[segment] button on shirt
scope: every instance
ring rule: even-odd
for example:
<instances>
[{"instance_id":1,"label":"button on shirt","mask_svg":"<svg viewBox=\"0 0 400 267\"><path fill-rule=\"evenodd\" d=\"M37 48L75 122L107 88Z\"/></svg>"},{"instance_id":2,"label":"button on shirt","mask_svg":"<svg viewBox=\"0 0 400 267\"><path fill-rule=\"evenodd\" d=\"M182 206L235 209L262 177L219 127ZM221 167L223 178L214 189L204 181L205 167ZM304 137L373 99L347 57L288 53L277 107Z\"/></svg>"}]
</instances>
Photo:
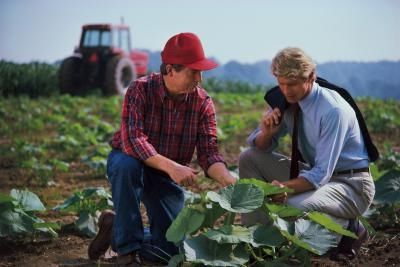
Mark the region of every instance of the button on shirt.
<instances>
[{"instance_id":1,"label":"button on shirt","mask_svg":"<svg viewBox=\"0 0 400 267\"><path fill-rule=\"evenodd\" d=\"M120 130L115 133L110 143L113 148L120 149L127 154L143 161L154 155L160 154L183 165L188 165L191 161L193 154L196 148L200 166L206 171L214 162L224 162L223 157L218 153L215 109L212 101L204 89L198 86L194 92L183 95L178 99L174 99L168 96L161 74L153 74L149 76L141 78L131 84L126 93L123 104Z\"/></svg>"},{"instance_id":2,"label":"button on shirt","mask_svg":"<svg viewBox=\"0 0 400 267\"><path fill-rule=\"evenodd\" d=\"M320 86L316 83L314 83L310 93L302 100L299 103L301 110L301 117L299 123L299 149L305 161L311 166L311 170L301 170L299 175L306 179L317 188L329 182L334 171L367 167L369 164L368 154L363 140L361 131L354 111L351 107L337 92ZM278 146L278 140L287 133L291 133L293 126L293 114L291 110L286 110L283 117L282 124L277 134L273 137L271 146L266 151L270 152ZM254 142L256 137L260 131L259 127L249 136L248 141L251 146L255 146Z\"/></svg>"}]
</instances>

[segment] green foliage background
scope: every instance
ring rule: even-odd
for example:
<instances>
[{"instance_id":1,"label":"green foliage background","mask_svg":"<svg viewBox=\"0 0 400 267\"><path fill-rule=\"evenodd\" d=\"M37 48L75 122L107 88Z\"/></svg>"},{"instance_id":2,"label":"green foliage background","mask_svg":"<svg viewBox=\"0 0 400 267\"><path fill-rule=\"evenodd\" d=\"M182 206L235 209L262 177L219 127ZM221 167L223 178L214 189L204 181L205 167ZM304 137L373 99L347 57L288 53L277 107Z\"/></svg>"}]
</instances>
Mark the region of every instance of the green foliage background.
<instances>
[{"instance_id":1,"label":"green foliage background","mask_svg":"<svg viewBox=\"0 0 400 267\"><path fill-rule=\"evenodd\" d=\"M94 90L83 97L60 95L57 82L57 66L42 63L18 64L0 61L0 155L9 160L34 182L35 186L44 186L51 185L53 178L62 173L82 171L94 177L104 178L105 173L106 159L110 149L108 142L112 135L119 128L122 97L118 96L107 97L99 96ZM268 107L262 98L268 87L255 86L241 82L223 81L208 79L202 83L214 100L217 110L218 132L221 152L226 156L228 164L235 168L239 154L247 146L246 137L257 127L262 115ZM381 158L371 169L376 180L388 170L399 169L400 157L400 102L395 100L385 100L368 98L355 99L365 117L370 132L381 153ZM290 136L285 136L280 144L279 150L285 154L290 154ZM0 192L7 193L10 188L2 188ZM396 207L390 206L389 214L392 214ZM391 222L399 220L396 216ZM16 177L21 180L27 177Z\"/></svg>"},{"instance_id":2,"label":"green foliage background","mask_svg":"<svg viewBox=\"0 0 400 267\"><path fill-rule=\"evenodd\" d=\"M59 95L57 76L58 66L43 63L17 64L0 60L0 134L7 142L0 144L0 152L16 158L19 166L29 169L45 183L50 179L54 171L68 171L71 161L81 161L100 174L104 170L106 156L109 150L108 141L112 134L118 127L122 100L120 96L106 97L96 95L96 91L92 91L85 97L72 97L68 95ZM269 87L251 85L243 82L222 81L212 78L204 81L203 85L214 99L217 108L218 134L223 153L238 155L247 144L245 140L252 130L257 126L264 111L268 108L262 97ZM385 169L397 164L398 157L392 148L399 147L400 131L400 101L360 98L357 101L365 117L369 129L382 155L382 159L378 164ZM280 151L289 154L290 139L287 135L280 144Z\"/></svg>"},{"instance_id":3,"label":"green foliage background","mask_svg":"<svg viewBox=\"0 0 400 267\"><path fill-rule=\"evenodd\" d=\"M0 96L8 97L13 96L26 95L31 97L46 96L54 95L58 93L58 86L57 75L58 67L54 65L44 63L36 62L24 64L18 64L1 60L0 63Z\"/></svg>"}]
</instances>

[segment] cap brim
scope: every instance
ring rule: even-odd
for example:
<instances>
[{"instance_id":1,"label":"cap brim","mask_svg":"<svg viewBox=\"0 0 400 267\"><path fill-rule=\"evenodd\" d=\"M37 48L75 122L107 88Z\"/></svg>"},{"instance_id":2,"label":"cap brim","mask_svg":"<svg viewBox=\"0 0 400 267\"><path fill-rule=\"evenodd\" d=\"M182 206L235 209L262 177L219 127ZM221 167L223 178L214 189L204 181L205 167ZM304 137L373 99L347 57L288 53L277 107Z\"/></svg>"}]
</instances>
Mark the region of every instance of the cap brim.
<instances>
[{"instance_id":1,"label":"cap brim","mask_svg":"<svg viewBox=\"0 0 400 267\"><path fill-rule=\"evenodd\" d=\"M195 70L199 70L204 71L213 69L219 66L218 65L216 62L215 62L209 59L203 59L203 60L195 62L196 63L186 64L182 64L187 67Z\"/></svg>"}]
</instances>

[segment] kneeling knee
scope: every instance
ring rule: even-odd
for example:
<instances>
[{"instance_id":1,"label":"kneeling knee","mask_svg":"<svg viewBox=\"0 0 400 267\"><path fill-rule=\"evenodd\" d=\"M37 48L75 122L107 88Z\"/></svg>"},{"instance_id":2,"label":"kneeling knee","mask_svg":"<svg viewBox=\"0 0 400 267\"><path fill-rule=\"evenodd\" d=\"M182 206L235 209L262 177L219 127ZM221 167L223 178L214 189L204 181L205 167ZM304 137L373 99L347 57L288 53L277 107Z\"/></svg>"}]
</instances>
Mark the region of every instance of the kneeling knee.
<instances>
[{"instance_id":1,"label":"kneeling knee","mask_svg":"<svg viewBox=\"0 0 400 267\"><path fill-rule=\"evenodd\" d=\"M239 158L239 166L247 164L248 162L252 162L252 158L254 153L253 151L254 149L252 148L250 148L240 153Z\"/></svg>"}]
</instances>

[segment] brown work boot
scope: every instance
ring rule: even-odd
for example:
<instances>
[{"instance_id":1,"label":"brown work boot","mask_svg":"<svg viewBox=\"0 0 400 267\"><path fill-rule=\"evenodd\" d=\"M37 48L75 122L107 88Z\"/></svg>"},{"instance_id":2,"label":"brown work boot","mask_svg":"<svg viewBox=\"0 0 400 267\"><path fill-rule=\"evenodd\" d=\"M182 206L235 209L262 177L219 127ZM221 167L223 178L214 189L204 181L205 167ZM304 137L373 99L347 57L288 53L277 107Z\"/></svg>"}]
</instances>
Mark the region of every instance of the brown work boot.
<instances>
[{"instance_id":1,"label":"brown work boot","mask_svg":"<svg viewBox=\"0 0 400 267\"><path fill-rule=\"evenodd\" d=\"M142 261L138 251L137 251L122 255L118 255L117 260L117 266L132 267L142 266Z\"/></svg>"},{"instance_id":2,"label":"brown work boot","mask_svg":"<svg viewBox=\"0 0 400 267\"><path fill-rule=\"evenodd\" d=\"M99 230L96 236L89 245L88 252L89 259L93 260L97 260L104 255L109 248L111 244L112 232L112 228L115 215L115 212L111 210L104 210L101 214L98 221L98 226Z\"/></svg>"},{"instance_id":3,"label":"brown work boot","mask_svg":"<svg viewBox=\"0 0 400 267\"><path fill-rule=\"evenodd\" d=\"M356 239L347 236L343 236L338 246L331 255L331 259L335 260L338 259L340 254L346 256L351 259L356 257L360 249L362 244L367 241L369 237L368 232L361 222L357 220L350 220L347 229L348 230L355 233L358 238Z\"/></svg>"}]
</instances>

